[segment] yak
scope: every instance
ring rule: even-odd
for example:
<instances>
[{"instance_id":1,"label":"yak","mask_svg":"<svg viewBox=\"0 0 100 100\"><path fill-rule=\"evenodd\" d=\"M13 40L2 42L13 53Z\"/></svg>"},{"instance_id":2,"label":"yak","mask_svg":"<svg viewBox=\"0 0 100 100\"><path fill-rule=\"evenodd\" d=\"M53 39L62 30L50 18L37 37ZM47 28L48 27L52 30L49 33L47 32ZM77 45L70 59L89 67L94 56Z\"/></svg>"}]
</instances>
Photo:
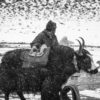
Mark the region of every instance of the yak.
<instances>
[{"instance_id":1,"label":"yak","mask_svg":"<svg viewBox=\"0 0 100 100\"><path fill-rule=\"evenodd\" d=\"M50 51L48 59L48 62L46 66L39 66L32 68L22 68L23 62L23 61L20 56L24 51L28 51L30 49L17 49L10 51L6 52L2 58L0 68L0 89L5 95L5 100L9 100L9 94L15 92L17 93L21 100L26 100L23 94L26 93L35 93L40 92L41 94L41 99L44 100L60 100L59 92L63 89L61 88L64 83L67 82L68 78L75 73L81 71L79 70L83 70L86 72L91 74L95 74L98 72L98 68L95 67L92 57L89 51L88 51L84 48L85 46L85 42L83 38L81 38L82 40L82 44L78 39L79 45L79 50L75 51L73 48L66 46L60 45L53 47ZM69 100L68 97L66 100L68 99Z\"/></svg>"}]
</instances>

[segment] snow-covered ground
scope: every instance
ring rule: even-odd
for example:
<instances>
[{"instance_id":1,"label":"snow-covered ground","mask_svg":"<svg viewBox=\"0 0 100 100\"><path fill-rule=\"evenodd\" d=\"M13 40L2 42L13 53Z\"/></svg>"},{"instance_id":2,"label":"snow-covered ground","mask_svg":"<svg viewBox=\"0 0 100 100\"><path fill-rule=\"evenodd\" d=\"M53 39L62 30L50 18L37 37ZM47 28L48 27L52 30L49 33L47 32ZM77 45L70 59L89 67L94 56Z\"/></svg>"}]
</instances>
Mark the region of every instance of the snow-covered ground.
<instances>
[{"instance_id":1,"label":"snow-covered ground","mask_svg":"<svg viewBox=\"0 0 100 100\"><path fill-rule=\"evenodd\" d=\"M45 28L46 24L49 21L47 20L39 20L41 21L35 20L29 20L31 19L25 20L20 18L14 18L16 19L12 19L12 22L8 20L3 24L0 25L0 41L15 42L26 42L30 43L35 37L38 33L39 33ZM100 30L99 25L100 27L100 22L94 22L96 21L88 22L83 22L73 21L69 21L64 24L60 24L56 19L52 19L57 23L57 29L56 34L59 41L65 36L67 36L69 40L73 41L74 42L76 43L74 44L78 44L76 40L77 39L81 36L82 37L85 39L87 45L94 45L99 46L100 44L100 33L99 35ZM21 23L21 25L18 24ZM21 20L20 22L19 19Z\"/></svg>"},{"instance_id":2,"label":"snow-covered ground","mask_svg":"<svg viewBox=\"0 0 100 100\"><path fill-rule=\"evenodd\" d=\"M84 90L79 92L80 93L81 100L88 100L88 98L90 98L91 97L91 100L93 98L93 100L97 100L97 99L100 99L100 92L99 92L95 90L95 91L94 90ZM24 94L25 98L26 98L26 100L41 100L41 96L40 95L34 95L34 94ZM10 98L9 98L10 100L20 100L19 97L17 95L10 95ZM4 100L4 95L0 95L0 100ZM69 93L69 97L72 97L71 94ZM89 100L90 100L90 99Z\"/></svg>"},{"instance_id":3,"label":"snow-covered ground","mask_svg":"<svg viewBox=\"0 0 100 100\"><path fill-rule=\"evenodd\" d=\"M95 98L99 98L100 100L100 91L94 90L96 91L92 90L84 90L79 92L81 93L79 94L86 96L92 97Z\"/></svg>"},{"instance_id":4,"label":"snow-covered ground","mask_svg":"<svg viewBox=\"0 0 100 100\"><path fill-rule=\"evenodd\" d=\"M39 95L35 95L31 93L32 94L24 94L24 95L26 99L27 100L40 100L41 96ZM20 100L18 96L15 94L11 94L9 98L11 100ZM0 100L4 100L4 94L3 94L1 95L0 96Z\"/></svg>"},{"instance_id":5,"label":"snow-covered ground","mask_svg":"<svg viewBox=\"0 0 100 100\"><path fill-rule=\"evenodd\" d=\"M98 14L95 16L95 20L94 18L90 20L88 18L92 16L92 11L88 12L87 14L83 16L79 15L80 16L79 20L77 19L78 13L77 11L75 12L70 13L66 11L67 9L64 10L64 13L61 14L60 8L55 8L50 10L43 8L42 12L37 9L32 7L32 9L30 13L27 12L27 7L25 3L16 3L16 4L4 9L5 8L0 8L0 41L17 42L29 42L29 43L33 40L35 36L45 28L46 24L49 20L52 20L57 23L57 29L56 34L59 41L65 36L67 36L69 40L74 41L76 45L77 44L76 39L81 36L82 37L85 39L86 43L86 44L93 45L100 45L100 33L99 35L100 30L99 25L100 27L99 14L100 11L96 12L96 11L94 12ZM19 6L24 8L24 10L18 11L17 11ZM92 6L95 6L99 8L97 9L100 9L98 5L96 5L96 4ZM15 16L13 10L15 10ZM81 9L79 5L80 11ZM64 1L66 0L61 0ZM40 5L40 7L39 10L41 7ZM75 0L71 0L73 1ZM51 15L50 13L51 11ZM82 16L82 20L81 18ZM13 8L14 7L16 8Z\"/></svg>"}]
</instances>

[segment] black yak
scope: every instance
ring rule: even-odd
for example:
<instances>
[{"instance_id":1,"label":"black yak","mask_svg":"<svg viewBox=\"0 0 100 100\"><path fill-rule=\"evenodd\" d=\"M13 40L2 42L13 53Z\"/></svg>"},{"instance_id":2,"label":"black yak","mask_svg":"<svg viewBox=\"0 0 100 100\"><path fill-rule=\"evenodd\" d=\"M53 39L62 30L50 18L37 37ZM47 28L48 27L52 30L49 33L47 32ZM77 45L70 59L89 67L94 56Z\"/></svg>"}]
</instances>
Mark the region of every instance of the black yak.
<instances>
[{"instance_id":1,"label":"black yak","mask_svg":"<svg viewBox=\"0 0 100 100\"><path fill-rule=\"evenodd\" d=\"M49 60L46 66L42 66L31 68L22 68L23 61L20 57L23 52L23 51L27 51L29 49L18 49L10 51L7 52L3 57L1 62L0 73L0 90L2 90L4 92L5 96L5 100L9 100L9 94L13 92L16 92L19 96L21 100L26 100L23 95L23 93L31 93L29 92L35 93L40 92L41 94L41 99L44 100L60 100L59 93L61 89L61 87L68 79L71 75L78 71L83 70L89 73L94 74L98 72L98 70L97 68L93 68L93 61L91 57L91 54L85 49L84 48L84 41L82 38L83 42L82 45L80 41L78 41L80 45L78 51L76 51L72 48L65 46L60 45L56 46L50 50L49 59Z\"/></svg>"}]
</instances>

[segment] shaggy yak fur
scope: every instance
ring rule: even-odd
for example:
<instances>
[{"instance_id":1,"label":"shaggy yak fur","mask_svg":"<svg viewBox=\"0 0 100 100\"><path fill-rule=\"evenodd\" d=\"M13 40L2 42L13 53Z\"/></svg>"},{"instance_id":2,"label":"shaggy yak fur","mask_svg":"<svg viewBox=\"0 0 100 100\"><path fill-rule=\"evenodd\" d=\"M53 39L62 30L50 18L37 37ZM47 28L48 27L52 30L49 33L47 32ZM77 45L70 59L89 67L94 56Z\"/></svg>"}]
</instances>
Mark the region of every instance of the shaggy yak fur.
<instances>
[{"instance_id":1,"label":"shaggy yak fur","mask_svg":"<svg viewBox=\"0 0 100 100\"><path fill-rule=\"evenodd\" d=\"M61 86L67 81L70 76L76 72L77 72L77 68L76 70L75 65L73 62L74 55L75 56L76 56L78 71L79 71L82 69L87 72L91 67L91 60L89 56L86 54L90 54L89 53L87 50L83 49L82 51L83 55L78 55L72 48L60 45L55 47L50 50L49 59L49 60L46 66L42 66L31 68L22 68L23 60L21 59L21 55L24 51L28 51L30 49L18 49L10 51L9 51L3 56L0 69L0 90L2 90L5 95L5 100L9 100L9 94L13 92L16 92L19 96L21 100L26 100L23 95L23 93L35 93L40 92L41 94L41 99L44 100L60 100L59 93L61 89ZM97 69L94 69L96 70L89 72L92 73L97 73ZM67 100L67 98L65 99Z\"/></svg>"}]
</instances>

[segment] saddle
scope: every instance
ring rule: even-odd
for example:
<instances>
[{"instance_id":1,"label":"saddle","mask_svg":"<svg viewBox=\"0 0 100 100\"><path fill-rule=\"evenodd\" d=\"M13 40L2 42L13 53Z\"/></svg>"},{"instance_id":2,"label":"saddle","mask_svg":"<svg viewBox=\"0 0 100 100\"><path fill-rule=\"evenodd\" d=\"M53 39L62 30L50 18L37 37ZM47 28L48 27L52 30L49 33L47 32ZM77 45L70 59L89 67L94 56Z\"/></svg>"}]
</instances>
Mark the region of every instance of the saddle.
<instances>
[{"instance_id":1,"label":"saddle","mask_svg":"<svg viewBox=\"0 0 100 100\"><path fill-rule=\"evenodd\" d=\"M27 51L24 51L21 57L21 60L23 60L23 63L22 68L33 68L39 66L45 66L47 64L48 60L48 56L50 51L50 47L46 47L48 48L43 49L43 52L39 52L36 54L37 53L33 54L35 53L31 54L30 55L31 50Z\"/></svg>"}]
</instances>

